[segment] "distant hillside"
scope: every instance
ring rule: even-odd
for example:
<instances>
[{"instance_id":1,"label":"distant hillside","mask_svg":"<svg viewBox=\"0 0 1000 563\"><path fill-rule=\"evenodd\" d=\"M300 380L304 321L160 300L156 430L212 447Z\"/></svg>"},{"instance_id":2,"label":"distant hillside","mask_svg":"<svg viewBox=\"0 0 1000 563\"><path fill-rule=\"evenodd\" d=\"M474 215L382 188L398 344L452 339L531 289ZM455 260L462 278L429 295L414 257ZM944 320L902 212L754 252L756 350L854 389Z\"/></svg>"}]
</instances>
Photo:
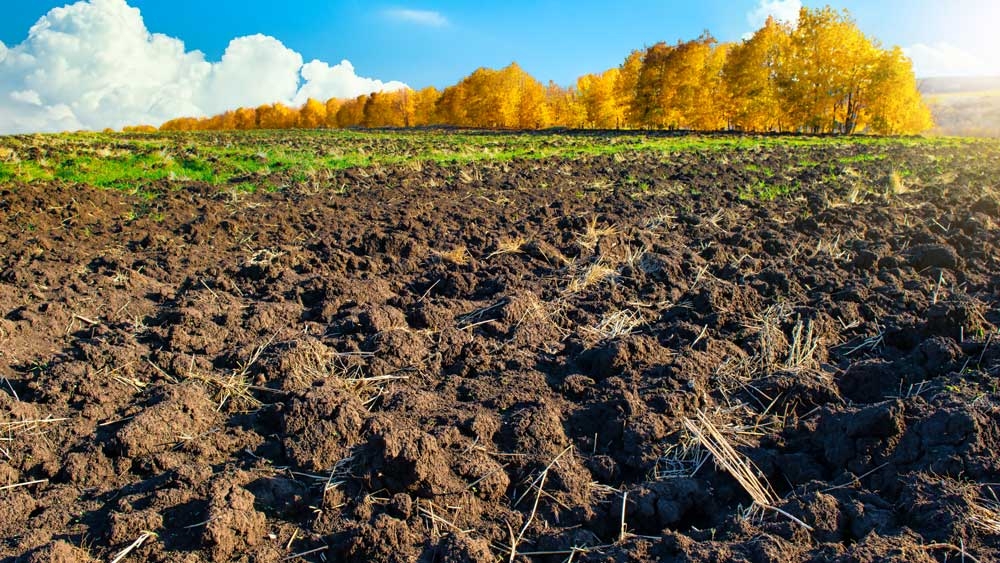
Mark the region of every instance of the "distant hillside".
<instances>
[{"instance_id":1,"label":"distant hillside","mask_svg":"<svg viewBox=\"0 0 1000 563\"><path fill-rule=\"evenodd\" d=\"M936 126L934 133L945 135L1000 137L1000 77L938 77L918 80L918 87L931 108Z\"/></svg>"},{"instance_id":2,"label":"distant hillside","mask_svg":"<svg viewBox=\"0 0 1000 563\"><path fill-rule=\"evenodd\" d=\"M930 78L918 79L918 89L926 95L977 92L996 90L1000 90L1000 77L936 77Z\"/></svg>"}]
</instances>

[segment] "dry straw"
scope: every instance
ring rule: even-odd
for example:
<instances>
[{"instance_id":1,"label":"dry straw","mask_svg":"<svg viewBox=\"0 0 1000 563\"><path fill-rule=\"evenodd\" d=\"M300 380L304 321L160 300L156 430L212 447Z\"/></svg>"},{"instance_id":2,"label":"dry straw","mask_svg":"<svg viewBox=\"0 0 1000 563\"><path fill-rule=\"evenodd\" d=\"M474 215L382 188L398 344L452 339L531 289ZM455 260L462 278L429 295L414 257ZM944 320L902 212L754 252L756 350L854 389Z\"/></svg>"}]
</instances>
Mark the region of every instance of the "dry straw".
<instances>
[{"instance_id":1,"label":"dry straw","mask_svg":"<svg viewBox=\"0 0 1000 563\"><path fill-rule=\"evenodd\" d=\"M758 507L781 514L808 530L813 531L810 526L798 518L775 506L780 501L767 482L758 477L759 469L747 458L738 453L707 416L700 410L697 414L697 422L684 418L685 426L698 442L713 455L717 464L731 474L750 496Z\"/></svg>"}]
</instances>

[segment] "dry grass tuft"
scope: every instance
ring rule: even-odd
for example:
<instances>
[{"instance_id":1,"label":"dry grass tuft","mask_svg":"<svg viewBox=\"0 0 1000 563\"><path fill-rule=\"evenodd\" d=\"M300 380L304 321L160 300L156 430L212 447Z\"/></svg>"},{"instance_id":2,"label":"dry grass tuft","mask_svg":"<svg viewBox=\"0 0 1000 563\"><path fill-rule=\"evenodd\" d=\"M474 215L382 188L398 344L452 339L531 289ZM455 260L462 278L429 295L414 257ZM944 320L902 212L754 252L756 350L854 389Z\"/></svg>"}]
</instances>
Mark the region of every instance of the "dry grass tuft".
<instances>
[{"instance_id":1,"label":"dry grass tuft","mask_svg":"<svg viewBox=\"0 0 1000 563\"><path fill-rule=\"evenodd\" d=\"M664 480L693 477L709 459L709 452L688 433L680 443L669 446L663 454L656 460L651 477L654 480Z\"/></svg>"},{"instance_id":2,"label":"dry grass tuft","mask_svg":"<svg viewBox=\"0 0 1000 563\"><path fill-rule=\"evenodd\" d=\"M858 183L853 183L844 200L849 204L853 205L857 204L862 201L863 197L863 191L861 185Z\"/></svg>"},{"instance_id":3,"label":"dry grass tuft","mask_svg":"<svg viewBox=\"0 0 1000 563\"><path fill-rule=\"evenodd\" d=\"M908 188L905 183L902 175L899 170L893 169L889 175L887 183L887 196L898 196L908 192Z\"/></svg>"},{"instance_id":4,"label":"dry grass tuft","mask_svg":"<svg viewBox=\"0 0 1000 563\"><path fill-rule=\"evenodd\" d=\"M814 257L821 254L826 254L836 260L846 260L850 258L850 252L842 247L840 234L831 239L820 238L817 242L815 250L810 257Z\"/></svg>"},{"instance_id":5,"label":"dry grass tuft","mask_svg":"<svg viewBox=\"0 0 1000 563\"><path fill-rule=\"evenodd\" d=\"M377 400L383 395L386 384L392 381L405 380L409 376L401 375L370 376L366 374L366 366L353 360L368 357L354 354L347 354L335 353L331 361L322 366L314 372L314 378L338 381L345 390L357 396L364 406L368 409L373 408Z\"/></svg>"},{"instance_id":6,"label":"dry grass tuft","mask_svg":"<svg viewBox=\"0 0 1000 563\"><path fill-rule=\"evenodd\" d=\"M762 314L755 316L753 320L757 334L758 345L753 367L755 372L768 372L776 367L788 346L788 342L781 328L781 323L790 313L789 309L783 304L776 304L767 308Z\"/></svg>"},{"instance_id":7,"label":"dry grass tuft","mask_svg":"<svg viewBox=\"0 0 1000 563\"><path fill-rule=\"evenodd\" d=\"M474 182L482 183L482 175L479 169L474 169L471 171L463 169L460 172L458 176L459 181L464 184L470 184Z\"/></svg>"},{"instance_id":8,"label":"dry grass tuft","mask_svg":"<svg viewBox=\"0 0 1000 563\"><path fill-rule=\"evenodd\" d=\"M572 278L564 291L567 294L576 294L601 283L605 281L617 279L618 271L605 264L603 260L599 259L584 270L579 275Z\"/></svg>"},{"instance_id":9,"label":"dry grass tuft","mask_svg":"<svg viewBox=\"0 0 1000 563\"><path fill-rule=\"evenodd\" d=\"M992 498L980 497L970 507L970 519L974 525L982 531L989 534L1000 535L1000 500L990 488Z\"/></svg>"},{"instance_id":10,"label":"dry grass tuft","mask_svg":"<svg viewBox=\"0 0 1000 563\"><path fill-rule=\"evenodd\" d=\"M369 352L338 352L317 341L306 340L284 355L276 367L285 375L285 389L299 390L308 388L321 381L333 381L346 391L356 396L366 408L372 408L377 400L382 396L386 384L391 381L408 379L408 376L391 374L377 377L368 375L369 369L368 362L374 355Z\"/></svg>"},{"instance_id":11,"label":"dry grass tuft","mask_svg":"<svg viewBox=\"0 0 1000 563\"><path fill-rule=\"evenodd\" d=\"M598 227L596 217L591 217L587 224L585 232L578 236L577 241L578 245L586 249L593 251L596 247L601 238L613 236L619 232L616 226L610 225L603 227Z\"/></svg>"},{"instance_id":12,"label":"dry grass tuft","mask_svg":"<svg viewBox=\"0 0 1000 563\"><path fill-rule=\"evenodd\" d=\"M250 383L250 371L274 340L276 335L272 335L266 342L255 348L246 362L239 364L237 369L226 375L214 373L198 373L193 370L193 364L186 378L201 382L208 386L218 404L217 410L227 409L233 412L251 412L260 408L264 404L255 397L252 391L258 389Z\"/></svg>"},{"instance_id":13,"label":"dry grass tuft","mask_svg":"<svg viewBox=\"0 0 1000 563\"><path fill-rule=\"evenodd\" d=\"M187 377L207 385L213 395L213 399L218 402L217 410L221 411L225 409L236 412L251 412L261 407L263 403L252 394L252 386L244 372L238 370L226 375L207 373L190 372Z\"/></svg>"},{"instance_id":14,"label":"dry grass tuft","mask_svg":"<svg viewBox=\"0 0 1000 563\"><path fill-rule=\"evenodd\" d=\"M648 219L645 223L645 228L649 230L657 230L663 228L671 227L676 221L677 217L673 212L673 210L664 209Z\"/></svg>"},{"instance_id":15,"label":"dry grass tuft","mask_svg":"<svg viewBox=\"0 0 1000 563\"><path fill-rule=\"evenodd\" d=\"M513 323L515 329L526 328L533 332L544 334L549 333L554 330L564 338L570 335L573 331L568 327L574 324L564 317L567 306L565 299L557 299L550 301L544 301L533 293L525 292L514 297L507 309L510 316L508 320Z\"/></svg>"},{"instance_id":16,"label":"dry grass tuft","mask_svg":"<svg viewBox=\"0 0 1000 563\"><path fill-rule=\"evenodd\" d=\"M787 304L779 303L752 318L746 329L757 335L757 346L750 355L729 355L715 370L713 377L724 396L735 389L751 391L767 403L773 399L762 394L754 386L754 381L781 371L816 375L821 373L820 364L824 359L825 350L823 340L811 321L798 319L787 336L782 328L782 324L788 322L793 310Z\"/></svg>"},{"instance_id":17,"label":"dry grass tuft","mask_svg":"<svg viewBox=\"0 0 1000 563\"><path fill-rule=\"evenodd\" d=\"M640 270L644 262L644 259L650 251L649 246L640 246L634 247L629 243L618 248L615 256L616 260L621 266L630 268L633 272Z\"/></svg>"},{"instance_id":18,"label":"dry grass tuft","mask_svg":"<svg viewBox=\"0 0 1000 563\"><path fill-rule=\"evenodd\" d=\"M684 418L685 428L692 434L699 444L710 452L718 465L732 475L741 486L750 496L756 506L779 513L811 531L811 527L800 519L775 506L779 499L769 484L760 476L760 471L750 459L738 453L729 441L703 412L698 411L696 421Z\"/></svg>"},{"instance_id":19,"label":"dry grass tuft","mask_svg":"<svg viewBox=\"0 0 1000 563\"><path fill-rule=\"evenodd\" d=\"M587 327L588 331L597 336L600 341L607 342L625 337L633 333L633 331L644 323L644 319L639 311L626 309L605 314L597 325L593 327Z\"/></svg>"},{"instance_id":20,"label":"dry grass tuft","mask_svg":"<svg viewBox=\"0 0 1000 563\"><path fill-rule=\"evenodd\" d=\"M760 471L750 460L737 452L732 445L712 422L705 413L698 411L697 416L697 422L684 418L684 424L687 430L692 434L699 444L710 452L719 466L731 474L750 496L756 504L762 507L772 507L779 500L768 483L758 476Z\"/></svg>"},{"instance_id":21,"label":"dry grass tuft","mask_svg":"<svg viewBox=\"0 0 1000 563\"><path fill-rule=\"evenodd\" d=\"M444 261L457 265L467 265L471 259L470 255L466 246L461 245L447 251L436 251L435 254Z\"/></svg>"},{"instance_id":22,"label":"dry grass tuft","mask_svg":"<svg viewBox=\"0 0 1000 563\"><path fill-rule=\"evenodd\" d=\"M813 332L813 323L799 320L793 328L791 341L788 348L788 354L784 366L787 371L798 371L816 368L818 363L816 353L820 346L821 342L820 336Z\"/></svg>"},{"instance_id":23,"label":"dry grass tuft","mask_svg":"<svg viewBox=\"0 0 1000 563\"><path fill-rule=\"evenodd\" d=\"M283 256L286 252L277 250L265 249L259 249L249 255L246 261L246 266L257 266L268 269L275 265L276 265L278 259Z\"/></svg>"},{"instance_id":24,"label":"dry grass tuft","mask_svg":"<svg viewBox=\"0 0 1000 563\"><path fill-rule=\"evenodd\" d=\"M524 246L529 242L526 238L519 236L518 237L504 238L500 240L497 244L496 250L487 256L488 259L497 256L508 254L513 254L522 253Z\"/></svg>"}]
</instances>

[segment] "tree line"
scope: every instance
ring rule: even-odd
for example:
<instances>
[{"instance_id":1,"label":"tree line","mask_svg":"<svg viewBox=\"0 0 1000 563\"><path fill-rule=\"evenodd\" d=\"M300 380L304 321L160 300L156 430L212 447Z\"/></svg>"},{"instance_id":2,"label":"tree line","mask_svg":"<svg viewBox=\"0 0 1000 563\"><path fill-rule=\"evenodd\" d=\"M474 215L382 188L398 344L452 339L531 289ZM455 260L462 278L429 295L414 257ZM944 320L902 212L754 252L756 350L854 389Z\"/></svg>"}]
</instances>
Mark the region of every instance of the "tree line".
<instances>
[{"instance_id":1,"label":"tree line","mask_svg":"<svg viewBox=\"0 0 1000 563\"><path fill-rule=\"evenodd\" d=\"M932 128L931 114L920 95L910 61L898 47L886 49L860 30L848 13L827 7L819 9L802 8L796 27L770 19L750 37L737 43L720 43L707 32L693 40L668 44L663 42L630 53L620 66L580 77L574 86L543 85L515 63L499 70L481 68L441 92L435 88L372 93L352 99L308 100L300 109L279 103L239 109L207 118L180 118L163 123L161 131L253 129L450 126L499 129L536 129L552 127L611 129L622 128L682 129L712 131L911 134ZM130 130L150 130L141 126Z\"/></svg>"}]
</instances>

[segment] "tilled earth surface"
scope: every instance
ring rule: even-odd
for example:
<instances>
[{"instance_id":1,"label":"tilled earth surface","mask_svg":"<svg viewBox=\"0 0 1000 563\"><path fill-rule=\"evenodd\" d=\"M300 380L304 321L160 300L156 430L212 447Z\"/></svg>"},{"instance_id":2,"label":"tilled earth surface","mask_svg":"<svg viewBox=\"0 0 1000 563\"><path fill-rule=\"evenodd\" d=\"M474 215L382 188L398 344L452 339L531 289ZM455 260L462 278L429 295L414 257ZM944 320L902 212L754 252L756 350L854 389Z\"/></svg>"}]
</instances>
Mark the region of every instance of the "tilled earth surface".
<instances>
[{"instance_id":1,"label":"tilled earth surface","mask_svg":"<svg viewBox=\"0 0 1000 563\"><path fill-rule=\"evenodd\" d=\"M723 561L988 561L1000 559L1000 507L994 495L1000 478L1000 199L1000 148L983 144L710 151L452 165L416 164L348 170L269 194L220 193L217 187L190 185L150 201L115 192L54 184L0 186L0 557L5 561L206 561Z\"/></svg>"}]
</instances>

